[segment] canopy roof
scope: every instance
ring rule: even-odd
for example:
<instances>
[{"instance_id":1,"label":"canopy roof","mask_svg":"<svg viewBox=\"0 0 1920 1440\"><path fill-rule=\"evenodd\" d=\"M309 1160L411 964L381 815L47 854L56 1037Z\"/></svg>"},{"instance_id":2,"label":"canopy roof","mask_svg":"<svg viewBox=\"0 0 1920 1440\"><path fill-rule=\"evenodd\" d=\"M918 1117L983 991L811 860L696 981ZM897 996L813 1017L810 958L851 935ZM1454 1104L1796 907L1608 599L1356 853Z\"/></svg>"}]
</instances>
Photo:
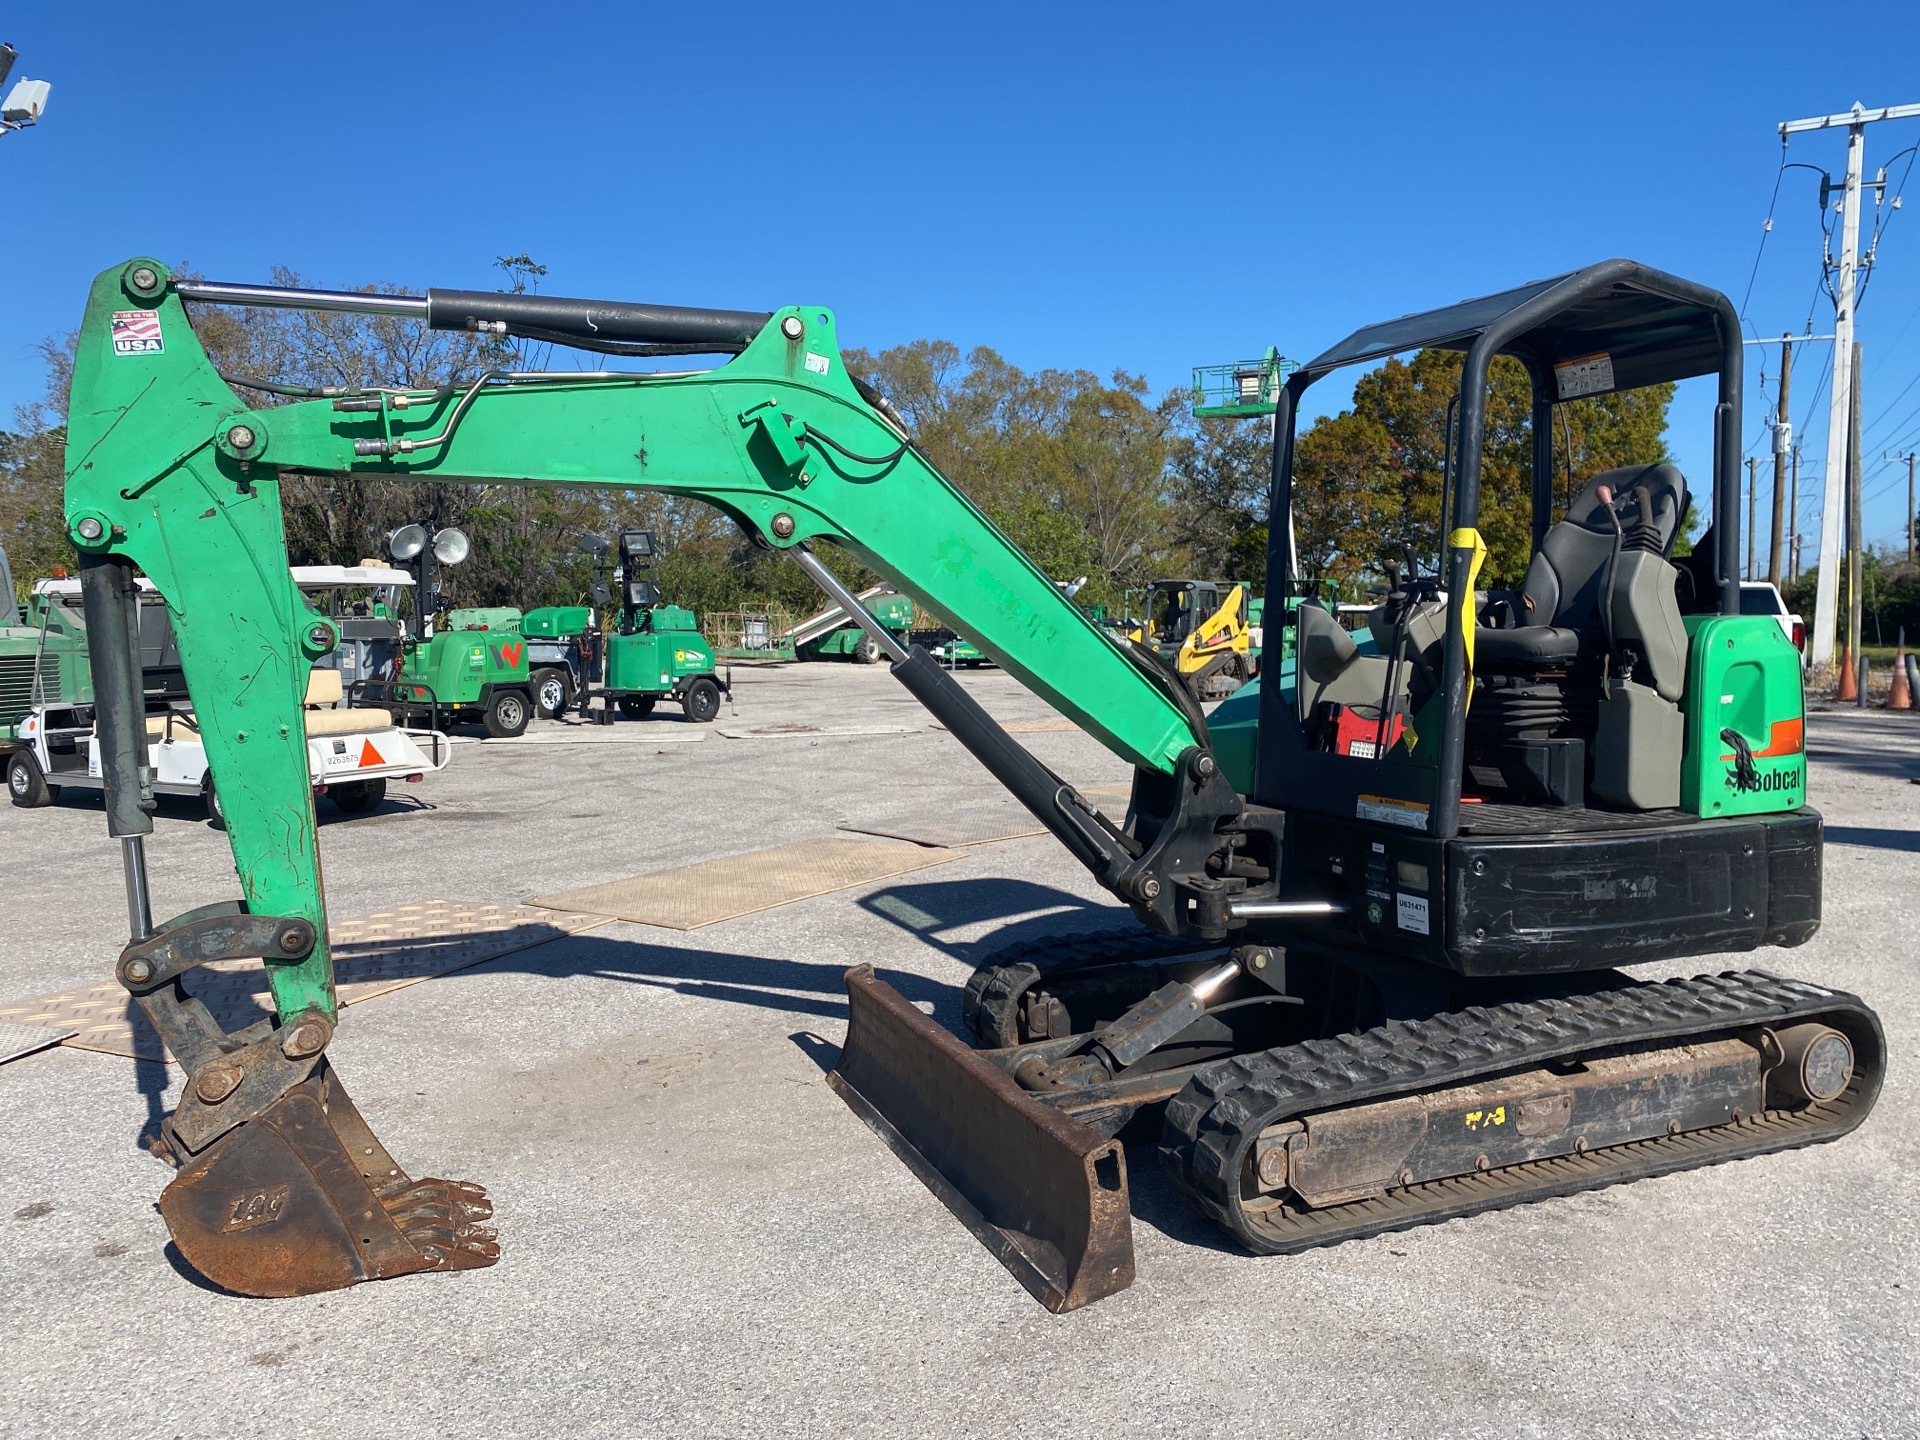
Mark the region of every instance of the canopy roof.
<instances>
[{"instance_id":1,"label":"canopy roof","mask_svg":"<svg viewBox=\"0 0 1920 1440\"><path fill-rule=\"evenodd\" d=\"M1333 369L1428 347L1464 351L1489 330L1503 334L1500 352L1533 361L1558 377L1556 400L1628 389L1719 372L1729 338L1737 337L1737 322L1729 302L1717 291L1629 261L1610 260L1484 297L1363 327L1302 367L1302 374L1313 380Z\"/></svg>"},{"instance_id":2,"label":"canopy roof","mask_svg":"<svg viewBox=\"0 0 1920 1440\"><path fill-rule=\"evenodd\" d=\"M411 587L415 582L411 573L404 570L373 565L342 566L338 565L291 566L291 573L296 585L303 589L315 589L349 587L383 587L388 586Z\"/></svg>"}]
</instances>

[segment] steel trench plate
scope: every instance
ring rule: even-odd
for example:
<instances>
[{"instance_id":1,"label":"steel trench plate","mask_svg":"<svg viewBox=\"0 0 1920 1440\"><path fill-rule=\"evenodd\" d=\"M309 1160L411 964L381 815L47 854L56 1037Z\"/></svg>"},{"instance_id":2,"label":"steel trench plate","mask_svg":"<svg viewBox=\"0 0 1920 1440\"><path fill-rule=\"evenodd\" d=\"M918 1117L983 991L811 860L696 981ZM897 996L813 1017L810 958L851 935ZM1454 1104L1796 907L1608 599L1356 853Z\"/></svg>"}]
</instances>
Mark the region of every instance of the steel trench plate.
<instances>
[{"instance_id":1,"label":"steel trench plate","mask_svg":"<svg viewBox=\"0 0 1920 1440\"><path fill-rule=\"evenodd\" d=\"M846 972L850 1025L840 1061L827 1082L933 1193L1043 1305L1055 1313L1072 1310L1129 1287L1135 1276L1125 1150L1079 1121L1036 1100L862 965Z\"/></svg>"},{"instance_id":2,"label":"steel trench plate","mask_svg":"<svg viewBox=\"0 0 1920 1440\"><path fill-rule=\"evenodd\" d=\"M426 900L362 916L332 921L329 928L339 1002L348 1006L441 975L610 923L604 916L558 914L525 906ZM125 989L115 980L79 989L0 1005L0 1023L57 1032L52 1043L136 1059L162 1061L170 1057ZM224 1029L239 1030L271 1013L272 1004L262 964L244 959L196 968L183 981L189 993L207 1005Z\"/></svg>"},{"instance_id":3,"label":"steel trench plate","mask_svg":"<svg viewBox=\"0 0 1920 1440\"><path fill-rule=\"evenodd\" d=\"M0 1020L0 1059L1 1063L54 1046L77 1032L75 1028L56 1024L49 1026L36 1023L21 1023L16 1020Z\"/></svg>"},{"instance_id":4,"label":"steel trench plate","mask_svg":"<svg viewBox=\"0 0 1920 1440\"><path fill-rule=\"evenodd\" d=\"M529 903L559 911L575 911L673 929L692 930L783 905L944 863L957 857L956 850L930 848L905 841L825 838L798 842L538 897Z\"/></svg>"}]
</instances>

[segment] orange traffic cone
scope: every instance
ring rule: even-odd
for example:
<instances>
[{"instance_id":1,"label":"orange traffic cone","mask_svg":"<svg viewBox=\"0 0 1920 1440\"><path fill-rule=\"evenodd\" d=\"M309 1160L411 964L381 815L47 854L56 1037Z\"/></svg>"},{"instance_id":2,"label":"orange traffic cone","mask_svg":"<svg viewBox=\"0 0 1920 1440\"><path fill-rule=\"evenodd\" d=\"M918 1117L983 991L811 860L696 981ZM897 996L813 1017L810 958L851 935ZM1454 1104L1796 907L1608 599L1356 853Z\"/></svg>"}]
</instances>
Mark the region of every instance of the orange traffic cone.
<instances>
[{"instance_id":1,"label":"orange traffic cone","mask_svg":"<svg viewBox=\"0 0 1920 1440\"><path fill-rule=\"evenodd\" d=\"M1910 693L1904 642L1904 628L1898 634L1897 652L1892 673L1887 709L1894 710L1908 710L1913 708L1914 698Z\"/></svg>"},{"instance_id":2,"label":"orange traffic cone","mask_svg":"<svg viewBox=\"0 0 1920 1440\"><path fill-rule=\"evenodd\" d=\"M1843 646L1838 663L1838 681L1834 699L1838 702L1855 702L1858 698L1857 681L1854 662L1850 649Z\"/></svg>"}]
</instances>

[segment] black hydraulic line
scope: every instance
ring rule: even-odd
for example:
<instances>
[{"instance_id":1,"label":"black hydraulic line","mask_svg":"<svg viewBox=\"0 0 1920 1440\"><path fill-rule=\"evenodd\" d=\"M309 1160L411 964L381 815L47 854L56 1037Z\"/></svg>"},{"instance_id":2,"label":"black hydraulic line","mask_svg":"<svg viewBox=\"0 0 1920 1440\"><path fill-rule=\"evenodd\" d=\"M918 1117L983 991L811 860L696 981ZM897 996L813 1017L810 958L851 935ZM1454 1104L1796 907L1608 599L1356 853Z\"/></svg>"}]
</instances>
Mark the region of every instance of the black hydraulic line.
<instances>
[{"instance_id":1,"label":"black hydraulic line","mask_svg":"<svg viewBox=\"0 0 1920 1440\"><path fill-rule=\"evenodd\" d=\"M890 666L893 674L1071 853L1099 877L1110 876L1140 854L1138 844L1110 827L1093 810L1074 803L1072 788L1021 746L922 648L914 644L905 659Z\"/></svg>"},{"instance_id":2,"label":"black hydraulic line","mask_svg":"<svg viewBox=\"0 0 1920 1440\"><path fill-rule=\"evenodd\" d=\"M572 345L582 341L730 347L744 346L765 326L772 313L717 310L537 295L433 288L428 291L426 309L429 328L445 330L472 330L504 324L509 329L544 330Z\"/></svg>"},{"instance_id":3,"label":"black hydraulic line","mask_svg":"<svg viewBox=\"0 0 1920 1440\"><path fill-rule=\"evenodd\" d=\"M904 440L894 450L883 456L865 456L851 450L816 428L803 423L801 435L802 440L817 441L846 458L858 463L876 466L890 465L912 448L912 441Z\"/></svg>"},{"instance_id":4,"label":"black hydraulic line","mask_svg":"<svg viewBox=\"0 0 1920 1440\"><path fill-rule=\"evenodd\" d=\"M1192 730L1197 744L1202 748L1211 751L1212 744L1205 713L1174 668L1149 644L1129 639L1127 643L1130 656L1181 712Z\"/></svg>"},{"instance_id":5,"label":"black hydraulic line","mask_svg":"<svg viewBox=\"0 0 1920 1440\"><path fill-rule=\"evenodd\" d=\"M82 556L80 577L96 718L94 745L99 746L110 837L123 838L152 834L152 794L146 742L138 612L138 591L131 562L116 556Z\"/></svg>"},{"instance_id":6,"label":"black hydraulic line","mask_svg":"<svg viewBox=\"0 0 1920 1440\"><path fill-rule=\"evenodd\" d=\"M577 349L629 358L648 358L666 356L718 354L738 354L745 348L744 343L697 342L693 343L646 343L602 340L571 333L535 327L515 325L509 323L507 331L509 335L539 342L564 345Z\"/></svg>"},{"instance_id":7,"label":"black hydraulic line","mask_svg":"<svg viewBox=\"0 0 1920 1440\"><path fill-rule=\"evenodd\" d=\"M328 398L361 394L359 387L311 387L267 380L250 376L220 372L218 377L230 386L296 398Z\"/></svg>"}]
</instances>

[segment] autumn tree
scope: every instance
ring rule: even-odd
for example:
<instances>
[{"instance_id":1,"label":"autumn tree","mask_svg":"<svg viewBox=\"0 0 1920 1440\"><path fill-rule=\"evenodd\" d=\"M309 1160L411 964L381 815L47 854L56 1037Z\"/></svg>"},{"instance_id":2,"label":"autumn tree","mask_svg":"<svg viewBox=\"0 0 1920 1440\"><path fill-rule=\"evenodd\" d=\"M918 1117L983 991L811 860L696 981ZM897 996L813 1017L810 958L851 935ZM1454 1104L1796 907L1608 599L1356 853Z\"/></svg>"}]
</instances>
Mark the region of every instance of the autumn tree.
<instances>
[{"instance_id":1,"label":"autumn tree","mask_svg":"<svg viewBox=\"0 0 1920 1440\"><path fill-rule=\"evenodd\" d=\"M1063 581L1087 575L1083 603L1116 603L1124 592L1161 573L1174 547L1168 528L1169 464L1184 415L1184 397L1176 393L1154 400L1143 378L1117 370L1105 382L1089 370L1024 372L984 346L964 354L948 340L921 340L881 352L848 351L848 367L887 397L936 466L1046 572Z\"/></svg>"},{"instance_id":2,"label":"autumn tree","mask_svg":"<svg viewBox=\"0 0 1920 1440\"><path fill-rule=\"evenodd\" d=\"M1310 576L1340 579L1379 572L1409 548L1424 566L1433 566L1439 548L1446 412L1459 387L1463 358L1457 351L1422 350L1409 361L1393 358L1358 379L1352 407L1313 425L1297 438L1294 493L1296 529L1302 567ZM1523 577L1531 553L1531 386L1519 362L1502 357L1490 369L1478 525L1490 551L1482 583L1512 586ZM1567 402L1555 408L1555 516L1570 498L1569 475L1576 485L1609 468L1669 460L1664 438L1674 386L1665 384Z\"/></svg>"}]
</instances>

